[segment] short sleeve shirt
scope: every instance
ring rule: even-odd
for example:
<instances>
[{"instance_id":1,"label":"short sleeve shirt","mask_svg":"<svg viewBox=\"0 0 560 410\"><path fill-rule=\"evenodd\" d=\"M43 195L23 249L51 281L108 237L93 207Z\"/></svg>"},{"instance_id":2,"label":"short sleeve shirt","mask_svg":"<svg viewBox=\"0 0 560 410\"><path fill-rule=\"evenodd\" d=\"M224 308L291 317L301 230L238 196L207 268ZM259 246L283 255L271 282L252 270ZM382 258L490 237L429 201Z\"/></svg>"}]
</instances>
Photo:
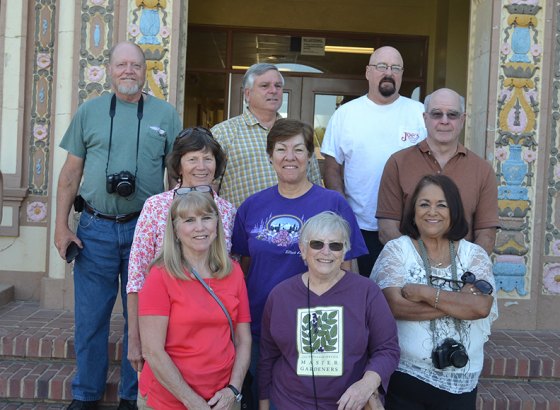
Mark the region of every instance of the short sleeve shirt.
<instances>
[{"instance_id":1,"label":"short sleeve shirt","mask_svg":"<svg viewBox=\"0 0 560 410\"><path fill-rule=\"evenodd\" d=\"M140 211L146 198L163 191L165 156L172 149L173 141L181 129L181 122L176 111L169 103L152 96L144 96L143 116L141 121L138 120L138 104L124 101L117 98L111 136L111 123L109 111L112 94L105 94L99 97L86 101L80 106L62 140L60 146L71 154L84 159L83 180L79 192L88 204L100 212L113 215L130 213ZM107 175L128 171L135 176L135 191L130 197L122 197L116 193L107 193ZM139 137L136 133L140 123ZM112 144L109 151L109 139Z\"/></svg>"}]
</instances>

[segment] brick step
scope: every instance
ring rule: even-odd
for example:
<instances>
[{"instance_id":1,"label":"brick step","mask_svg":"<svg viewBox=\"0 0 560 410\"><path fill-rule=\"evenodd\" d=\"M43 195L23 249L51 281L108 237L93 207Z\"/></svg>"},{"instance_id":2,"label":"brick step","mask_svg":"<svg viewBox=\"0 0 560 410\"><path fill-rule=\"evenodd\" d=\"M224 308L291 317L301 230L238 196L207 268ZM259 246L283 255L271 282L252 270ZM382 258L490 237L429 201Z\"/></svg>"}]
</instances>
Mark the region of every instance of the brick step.
<instances>
[{"instance_id":1,"label":"brick step","mask_svg":"<svg viewBox=\"0 0 560 410\"><path fill-rule=\"evenodd\" d=\"M545 380L533 381L529 380L493 379L483 379L479 380L477 402L477 410L560 410L560 380Z\"/></svg>"},{"instance_id":2,"label":"brick step","mask_svg":"<svg viewBox=\"0 0 560 410\"><path fill-rule=\"evenodd\" d=\"M0 360L0 398L16 401L32 401L36 403L60 402L61 401L69 403L72 399L71 383L76 371L75 363L63 360L57 361L33 360L28 359L24 360ZM118 404L118 384L120 377L120 366L110 365L108 372L105 394L102 400L103 404Z\"/></svg>"},{"instance_id":3,"label":"brick step","mask_svg":"<svg viewBox=\"0 0 560 410\"><path fill-rule=\"evenodd\" d=\"M12 330L7 334L0 337L0 357L5 358L57 359L68 360L75 360L75 355L73 335L67 331L61 331L60 334L55 334L51 331L43 334L39 331L35 331L31 334L26 334L17 330ZM123 339L121 330L120 334L117 332L112 332L108 343L109 355L109 360L116 363L121 361L123 349Z\"/></svg>"},{"instance_id":4,"label":"brick step","mask_svg":"<svg viewBox=\"0 0 560 410\"><path fill-rule=\"evenodd\" d=\"M65 410L69 403L56 402L47 402L43 403L31 402L16 401L0 400L0 410ZM97 406L99 410L114 410L116 405L105 405L101 404Z\"/></svg>"},{"instance_id":5,"label":"brick step","mask_svg":"<svg viewBox=\"0 0 560 410\"><path fill-rule=\"evenodd\" d=\"M560 361L557 353L552 352L548 352L548 356L544 356L536 357L532 354L522 351L515 352L504 352L505 356L492 351L491 355L486 352L483 369L481 377L486 378L499 378L514 379L518 378L525 379L556 379L560 384Z\"/></svg>"},{"instance_id":6,"label":"brick step","mask_svg":"<svg viewBox=\"0 0 560 410\"><path fill-rule=\"evenodd\" d=\"M485 345L485 354L484 365L481 378L498 378L502 379L517 378L536 380L541 378L548 379L556 379L560 384L560 333L556 331L532 331L498 330L492 332L490 339Z\"/></svg>"},{"instance_id":7,"label":"brick step","mask_svg":"<svg viewBox=\"0 0 560 410\"><path fill-rule=\"evenodd\" d=\"M0 410L63 410L67 408L68 403L37 403L33 402L11 401L4 401L0 400Z\"/></svg>"}]
</instances>

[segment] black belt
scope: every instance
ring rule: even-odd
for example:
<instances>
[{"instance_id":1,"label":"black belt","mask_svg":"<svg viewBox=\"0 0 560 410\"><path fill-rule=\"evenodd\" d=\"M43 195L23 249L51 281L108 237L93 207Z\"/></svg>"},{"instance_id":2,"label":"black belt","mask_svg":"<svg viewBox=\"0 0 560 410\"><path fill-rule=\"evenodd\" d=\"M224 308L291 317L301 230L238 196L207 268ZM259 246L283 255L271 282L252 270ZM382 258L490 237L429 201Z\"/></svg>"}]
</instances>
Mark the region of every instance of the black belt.
<instances>
[{"instance_id":1,"label":"black belt","mask_svg":"<svg viewBox=\"0 0 560 410\"><path fill-rule=\"evenodd\" d=\"M84 207L85 211L99 218L113 221L117 223L125 223L139 216L141 211L134 212L129 214L115 215L110 215L99 212L92 207L85 201Z\"/></svg>"}]
</instances>

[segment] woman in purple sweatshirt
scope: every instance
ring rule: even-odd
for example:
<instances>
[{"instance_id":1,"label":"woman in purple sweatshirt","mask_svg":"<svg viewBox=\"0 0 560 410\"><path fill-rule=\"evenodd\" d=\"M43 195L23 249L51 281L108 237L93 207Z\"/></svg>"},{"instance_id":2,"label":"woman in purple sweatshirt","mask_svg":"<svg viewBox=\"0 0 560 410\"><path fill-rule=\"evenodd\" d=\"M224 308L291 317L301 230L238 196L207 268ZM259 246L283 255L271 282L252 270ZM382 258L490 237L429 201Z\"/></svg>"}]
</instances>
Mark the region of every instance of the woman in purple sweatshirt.
<instances>
[{"instance_id":1,"label":"woman in purple sweatshirt","mask_svg":"<svg viewBox=\"0 0 560 410\"><path fill-rule=\"evenodd\" d=\"M307 220L300 233L299 246L308 270L277 285L269 295L263 315L259 365L258 370L260 409L334 409L361 410L367 405L374 409L381 408L390 377L398 364L399 352L396 324L384 297L378 286L368 279L340 268L349 245L349 230L347 222L333 212L323 212Z\"/></svg>"}]
</instances>

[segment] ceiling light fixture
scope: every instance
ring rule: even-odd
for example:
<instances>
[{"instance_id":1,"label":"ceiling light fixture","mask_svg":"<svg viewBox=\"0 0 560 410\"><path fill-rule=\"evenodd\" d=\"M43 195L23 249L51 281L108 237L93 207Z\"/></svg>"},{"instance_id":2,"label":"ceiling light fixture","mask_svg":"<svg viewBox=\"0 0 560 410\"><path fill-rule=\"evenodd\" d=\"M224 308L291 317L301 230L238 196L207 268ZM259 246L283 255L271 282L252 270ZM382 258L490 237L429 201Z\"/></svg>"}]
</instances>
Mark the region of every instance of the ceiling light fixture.
<instances>
[{"instance_id":1,"label":"ceiling light fixture","mask_svg":"<svg viewBox=\"0 0 560 410\"><path fill-rule=\"evenodd\" d=\"M326 53L327 52L340 53L363 54L372 54L374 50L374 48L363 47L341 46L333 46L325 45L324 49Z\"/></svg>"},{"instance_id":2,"label":"ceiling light fixture","mask_svg":"<svg viewBox=\"0 0 560 410\"><path fill-rule=\"evenodd\" d=\"M242 70L247 71L245 70L249 69L249 66L243 66L233 65L232 68L234 70ZM282 67L278 67L279 71L294 71L289 68Z\"/></svg>"}]
</instances>

